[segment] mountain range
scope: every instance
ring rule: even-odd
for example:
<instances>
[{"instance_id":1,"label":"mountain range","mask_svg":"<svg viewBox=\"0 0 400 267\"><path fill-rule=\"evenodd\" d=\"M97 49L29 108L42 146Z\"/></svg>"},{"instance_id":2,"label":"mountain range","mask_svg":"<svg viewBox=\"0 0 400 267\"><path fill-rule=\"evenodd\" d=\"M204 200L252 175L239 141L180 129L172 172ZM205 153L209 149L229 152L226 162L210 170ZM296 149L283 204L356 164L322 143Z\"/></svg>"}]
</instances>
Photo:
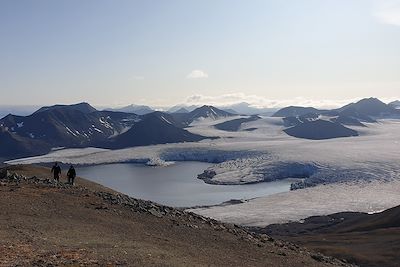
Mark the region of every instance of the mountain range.
<instances>
[{"instance_id":1,"label":"mountain range","mask_svg":"<svg viewBox=\"0 0 400 267\"><path fill-rule=\"evenodd\" d=\"M304 107L292 106L281 109L276 112L272 117L282 117L285 126L290 128L285 129L284 132L292 136L299 138L311 139L316 140L343 137L357 136L358 132L345 126L353 126L366 127L365 123L374 123L377 119L386 118L400 118L400 109L395 109L393 102L390 104L386 104L376 98L365 98L355 103L351 103L340 108L329 110L322 110L311 107Z\"/></svg>"},{"instance_id":2,"label":"mountain range","mask_svg":"<svg viewBox=\"0 0 400 267\"><path fill-rule=\"evenodd\" d=\"M271 115L279 109L275 108L268 108L256 107L246 102L239 102L241 103L237 103L228 105L216 105L215 107L219 109L227 112L232 114L247 115L264 115L269 116ZM183 105L177 105L167 109L167 112L172 113L183 113L186 109L189 113L199 107L201 106L197 105L187 105L181 104Z\"/></svg>"},{"instance_id":3,"label":"mountain range","mask_svg":"<svg viewBox=\"0 0 400 267\"><path fill-rule=\"evenodd\" d=\"M57 105L41 108L29 116L18 116L9 114L0 120L0 158L10 158L48 153L52 148L63 147L77 148L90 146L108 148L123 148L127 147L169 143L198 141L204 139L205 137L191 133L184 129L190 125L193 121L204 118L216 119L234 115L210 106L204 106L187 113L181 113L171 114L157 111L142 115L132 113L112 111L98 111L87 103L81 103L72 105Z\"/></svg>"},{"instance_id":4,"label":"mountain range","mask_svg":"<svg viewBox=\"0 0 400 267\"><path fill-rule=\"evenodd\" d=\"M185 129L195 121L207 119L214 120L235 116L233 113L208 105L201 106L190 111L181 107L173 112L154 111L144 114L138 114L130 112L113 111L107 110L99 111L87 103L80 103L72 105L58 105L42 107L28 116L19 116L10 114L0 119L0 158L13 158L47 153L53 149L60 147L79 148L92 146L112 149L159 144L185 142L195 142L207 138L200 135L191 133ZM285 127L283 131L287 134L297 138L316 139L325 139L358 135L357 129L351 129L347 127L366 127L368 123L372 123L381 118L400 118L400 109L396 109L396 102L386 104L375 98L368 98L344 106L338 109L322 110L311 107L287 107L277 111L273 116L282 118ZM217 124L213 127L226 131L238 131L243 123L250 122L262 118L258 116L237 118Z\"/></svg>"}]
</instances>

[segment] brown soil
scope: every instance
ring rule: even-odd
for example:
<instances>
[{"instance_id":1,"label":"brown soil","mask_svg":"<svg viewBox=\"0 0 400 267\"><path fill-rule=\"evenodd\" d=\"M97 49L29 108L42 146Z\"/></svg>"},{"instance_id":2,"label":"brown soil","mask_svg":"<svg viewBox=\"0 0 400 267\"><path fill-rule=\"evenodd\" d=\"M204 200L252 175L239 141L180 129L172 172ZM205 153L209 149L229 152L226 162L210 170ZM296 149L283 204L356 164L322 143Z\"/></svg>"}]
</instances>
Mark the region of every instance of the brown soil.
<instances>
[{"instance_id":1,"label":"brown soil","mask_svg":"<svg viewBox=\"0 0 400 267\"><path fill-rule=\"evenodd\" d=\"M224 224L189 213L133 199L134 205L122 204L106 199L118 193L83 179L77 178L77 185L73 187L30 179L12 180L0 179L0 266L345 266L343 262L314 253L282 241L276 241L264 235L251 234L237 226ZM49 178L49 169L40 167L26 166L15 166L9 171L30 177L34 175L41 179ZM155 207L148 210L142 207Z\"/></svg>"},{"instance_id":2,"label":"brown soil","mask_svg":"<svg viewBox=\"0 0 400 267\"><path fill-rule=\"evenodd\" d=\"M352 212L339 213L326 216L317 216L308 218L302 223L291 223L279 225L271 225L263 229L251 229L261 233L266 233L276 238L283 239L322 253L338 258L345 259L349 262L362 266L391 267L400 266L400 260L399 256L400 246L400 206L379 213L370 215L362 213L350 213Z\"/></svg>"}]
</instances>

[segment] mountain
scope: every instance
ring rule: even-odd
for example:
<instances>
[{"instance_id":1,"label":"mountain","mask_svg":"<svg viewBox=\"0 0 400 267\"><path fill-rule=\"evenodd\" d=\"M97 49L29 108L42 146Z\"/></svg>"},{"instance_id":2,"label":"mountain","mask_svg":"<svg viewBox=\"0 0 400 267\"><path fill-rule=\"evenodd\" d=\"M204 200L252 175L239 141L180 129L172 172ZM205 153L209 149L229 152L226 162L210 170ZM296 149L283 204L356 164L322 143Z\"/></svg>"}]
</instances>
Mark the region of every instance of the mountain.
<instances>
[{"instance_id":1,"label":"mountain","mask_svg":"<svg viewBox=\"0 0 400 267\"><path fill-rule=\"evenodd\" d=\"M400 110L396 110L393 106L395 104L388 105L376 98L365 98L355 103L351 103L340 108L331 110L321 110L311 107L302 107L292 106L283 108L275 113L272 117L283 117L283 122L286 127L293 126L300 126L292 130L287 129L287 133L291 133L295 136L305 136L305 138L310 137L319 139L318 135L321 134L320 138L324 139L329 136L334 136L328 138L347 136L354 136L355 133L343 126L344 125L366 127L366 125L362 122L371 123L376 122L376 118L400 117ZM325 116L333 122L336 123L331 125L327 122L319 122L312 124L301 124L306 121L315 120L320 115ZM328 127L333 131L331 135L324 133L328 130L320 129L321 126ZM318 127L318 129L308 129L308 133L306 133L306 127ZM323 131L323 132L311 134L313 130ZM305 116L311 116L311 118L305 118ZM340 127L340 123L341 124L344 128Z\"/></svg>"},{"instance_id":2,"label":"mountain","mask_svg":"<svg viewBox=\"0 0 400 267\"><path fill-rule=\"evenodd\" d=\"M214 107L232 114L251 115L270 115L277 111L277 109L275 108L261 108L255 107L250 104L246 102L239 102L241 103L237 103L229 105L218 105L214 106ZM189 111L190 112L194 110L200 106L192 105L190 106L182 104L183 105L177 105L170 108L167 112L172 113L176 113L179 109L183 108Z\"/></svg>"},{"instance_id":3,"label":"mountain","mask_svg":"<svg viewBox=\"0 0 400 267\"><path fill-rule=\"evenodd\" d=\"M234 116L235 114L230 113L217 108L212 106L204 105L204 106L197 108L188 114L185 119L188 124L189 124L194 121L199 119L210 118L214 120L227 117Z\"/></svg>"},{"instance_id":4,"label":"mountain","mask_svg":"<svg viewBox=\"0 0 400 267\"><path fill-rule=\"evenodd\" d=\"M105 112L94 112L87 114L77 110L61 108L62 109L51 109L35 113L29 116L25 117L9 115L0 120L0 124L10 132L26 138L35 139L44 141L53 147L61 146L76 147L84 146L94 144L98 141L103 140L121 131L130 125L138 116L132 114Z\"/></svg>"},{"instance_id":5,"label":"mountain","mask_svg":"<svg viewBox=\"0 0 400 267\"><path fill-rule=\"evenodd\" d=\"M153 112L142 117L140 121L136 123L126 132L110 140L110 143L106 143L105 146L109 148L123 148L137 146L142 146L160 144L184 142L195 142L207 138L202 136L191 133L179 127L180 123L176 121L170 114L159 112Z\"/></svg>"},{"instance_id":6,"label":"mountain","mask_svg":"<svg viewBox=\"0 0 400 267\"><path fill-rule=\"evenodd\" d=\"M399 100L395 100L397 101L394 101L388 104L390 106L396 109L400 109L400 101Z\"/></svg>"},{"instance_id":7,"label":"mountain","mask_svg":"<svg viewBox=\"0 0 400 267\"><path fill-rule=\"evenodd\" d=\"M0 120L0 144L3 149L0 150L0 157L30 156L49 152L54 147L86 147L90 146L112 148L124 148L134 146L180 142L190 142L202 140L206 137L190 133L184 129L192 120L204 116L216 117L229 115L214 108L200 109L191 113L182 113L170 114L158 111L140 116L132 113L109 111L96 111L85 103L68 106L60 105L42 108L28 116L21 116L9 115Z\"/></svg>"},{"instance_id":8,"label":"mountain","mask_svg":"<svg viewBox=\"0 0 400 267\"><path fill-rule=\"evenodd\" d=\"M42 141L24 137L20 136L17 134L8 131L4 127L0 126L0 146L1 148L0 153L0 157L7 158L22 157L30 155L43 154L49 152L51 148L48 144Z\"/></svg>"},{"instance_id":9,"label":"mountain","mask_svg":"<svg viewBox=\"0 0 400 267\"><path fill-rule=\"evenodd\" d=\"M272 115L272 117L293 117L305 115L311 113L315 114L319 114L322 112L316 108L310 107L290 106L288 107L282 108Z\"/></svg>"},{"instance_id":10,"label":"mountain","mask_svg":"<svg viewBox=\"0 0 400 267\"><path fill-rule=\"evenodd\" d=\"M183 107L173 112L174 113L189 113L189 111L185 108Z\"/></svg>"},{"instance_id":11,"label":"mountain","mask_svg":"<svg viewBox=\"0 0 400 267\"><path fill-rule=\"evenodd\" d=\"M229 113L237 115L240 113L235 110L231 108L219 108L222 110Z\"/></svg>"},{"instance_id":12,"label":"mountain","mask_svg":"<svg viewBox=\"0 0 400 267\"><path fill-rule=\"evenodd\" d=\"M106 109L107 111L111 111L129 113L133 113L139 115L143 115L154 112L154 111L151 107L143 105L136 105L132 104L121 108L110 109Z\"/></svg>"},{"instance_id":13,"label":"mountain","mask_svg":"<svg viewBox=\"0 0 400 267\"><path fill-rule=\"evenodd\" d=\"M299 116L293 116L285 117L283 118L284 126L288 127L293 126L306 122L310 121L314 121L318 119L319 117L319 115L315 113L309 113Z\"/></svg>"},{"instance_id":14,"label":"mountain","mask_svg":"<svg viewBox=\"0 0 400 267\"><path fill-rule=\"evenodd\" d=\"M215 128L220 130L229 131L238 131L243 123L254 121L255 121L262 118L258 117L260 116L254 115L247 118L241 118L228 121L214 125Z\"/></svg>"},{"instance_id":15,"label":"mountain","mask_svg":"<svg viewBox=\"0 0 400 267\"><path fill-rule=\"evenodd\" d=\"M309 139L316 140L328 139L342 137L358 136L357 131L348 128L340 124L329 121L319 119L314 121L307 121L296 125L290 128L285 129L284 132L291 136L299 138Z\"/></svg>"},{"instance_id":16,"label":"mountain","mask_svg":"<svg viewBox=\"0 0 400 267\"><path fill-rule=\"evenodd\" d=\"M397 111L391 106L384 103L376 98L365 98L355 103L351 103L340 108L335 110L338 114L350 116L357 117L364 119L367 117L374 117L389 116L397 113Z\"/></svg>"},{"instance_id":17,"label":"mountain","mask_svg":"<svg viewBox=\"0 0 400 267\"><path fill-rule=\"evenodd\" d=\"M24 105L26 106L20 105L1 105L0 108L0 118L2 118L9 114L13 114L22 116L26 116L31 114L37 110L38 110L39 107L37 106L30 106Z\"/></svg>"},{"instance_id":18,"label":"mountain","mask_svg":"<svg viewBox=\"0 0 400 267\"><path fill-rule=\"evenodd\" d=\"M177 111L183 108L184 109L188 111L189 112L190 112L199 107L200 106L193 105L187 106L189 105L177 105L172 107L167 110L168 113L178 113Z\"/></svg>"},{"instance_id":19,"label":"mountain","mask_svg":"<svg viewBox=\"0 0 400 267\"><path fill-rule=\"evenodd\" d=\"M43 111L61 110L65 109L66 110L73 110L83 112L81 113L88 114L97 111L96 109L89 104L85 102L83 102L81 103L69 105L60 105L46 106L41 108L34 113L36 113L45 112Z\"/></svg>"},{"instance_id":20,"label":"mountain","mask_svg":"<svg viewBox=\"0 0 400 267\"><path fill-rule=\"evenodd\" d=\"M105 141L110 137L121 133L129 128L139 119L137 115L133 114L104 111L96 111L87 113L90 109L87 108L79 109L83 107L79 105L72 105L72 107L64 106L56 106L43 108L32 114L26 117L22 116L9 115L0 120L0 126L3 131L0 142L6 142L14 144L10 147L20 147L20 152L15 151L15 155L25 154L25 156L39 154L50 151L51 148L58 147L79 147L94 146ZM0 157L8 157L12 154L11 150L7 151L2 149L0 152Z\"/></svg>"},{"instance_id":21,"label":"mountain","mask_svg":"<svg viewBox=\"0 0 400 267\"><path fill-rule=\"evenodd\" d=\"M331 121L345 125L351 126L355 126L366 127L366 125L361 122L360 121L360 120L352 116L340 115L339 116L332 118ZM371 122L370 120L369 122Z\"/></svg>"}]
</instances>

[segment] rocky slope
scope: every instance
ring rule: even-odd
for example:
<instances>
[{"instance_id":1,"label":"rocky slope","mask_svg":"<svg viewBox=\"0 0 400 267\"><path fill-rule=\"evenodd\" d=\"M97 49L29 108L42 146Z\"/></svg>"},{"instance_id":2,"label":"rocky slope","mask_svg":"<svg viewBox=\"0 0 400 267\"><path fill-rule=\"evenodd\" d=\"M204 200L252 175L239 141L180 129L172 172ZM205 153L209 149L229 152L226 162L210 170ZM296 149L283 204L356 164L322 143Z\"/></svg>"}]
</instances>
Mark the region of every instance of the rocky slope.
<instances>
[{"instance_id":1,"label":"rocky slope","mask_svg":"<svg viewBox=\"0 0 400 267\"><path fill-rule=\"evenodd\" d=\"M276 238L283 239L315 250L325 254L340 258L344 258L353 263L362 266L385 266L389 267L400 266L400 260L398 256L398 252L400 248L400 205L380 213L371 214L351 212L345 212L324 216L316 216L310 217L301 222L295 222L291 223L270 225L264 228L252 228L255 232L268 234Z\"/></svg>"},{"instance_id":2,"label":"rocky slope","mask_svg":"<svg viewBox=\"0 0 400 267\"><path fill-rule=\"evenodd\" d=\"M225 224L190 213L146 201L131 198L83 179L77 179L77 185L72 186L61 183L55 183L48 179L50 169L28 166L14 166L0 171L0 230L0 260L3 266L171 266L348 266L345 263L282 241L275 240L265 235L253 234L236 225Z\"/></svg>"}]
</instances>

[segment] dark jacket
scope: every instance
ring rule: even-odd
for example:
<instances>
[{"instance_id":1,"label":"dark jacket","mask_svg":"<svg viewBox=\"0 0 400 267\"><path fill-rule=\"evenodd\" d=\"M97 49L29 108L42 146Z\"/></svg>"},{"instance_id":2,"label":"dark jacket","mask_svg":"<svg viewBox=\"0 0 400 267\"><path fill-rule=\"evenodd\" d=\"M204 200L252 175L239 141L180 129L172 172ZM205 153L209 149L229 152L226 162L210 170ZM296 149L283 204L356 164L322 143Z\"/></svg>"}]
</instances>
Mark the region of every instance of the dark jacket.
<instances>
[{"instance_id":1,"label":"dark jacket","mask_svg":"<svg viewBox=\"0 0 400 267\"><path fill-rule=\"evenodd\" d=\"M55 178L58 178L61 173L61 169L60 166L56 165L58 166L54 165L51 170L51 171L54 175Z\"/></svg>"},{"instance_id":2,"label":"dark jacket","mask_svg":"<svg viewBox=\"0 0 400 267\"><path fill-rule=\"evenodd\" d=\"M67 175L69 178L75 178L76 176L76 172L74 168L72 167L68 170Z\"/></svg>"}]
</instances>

